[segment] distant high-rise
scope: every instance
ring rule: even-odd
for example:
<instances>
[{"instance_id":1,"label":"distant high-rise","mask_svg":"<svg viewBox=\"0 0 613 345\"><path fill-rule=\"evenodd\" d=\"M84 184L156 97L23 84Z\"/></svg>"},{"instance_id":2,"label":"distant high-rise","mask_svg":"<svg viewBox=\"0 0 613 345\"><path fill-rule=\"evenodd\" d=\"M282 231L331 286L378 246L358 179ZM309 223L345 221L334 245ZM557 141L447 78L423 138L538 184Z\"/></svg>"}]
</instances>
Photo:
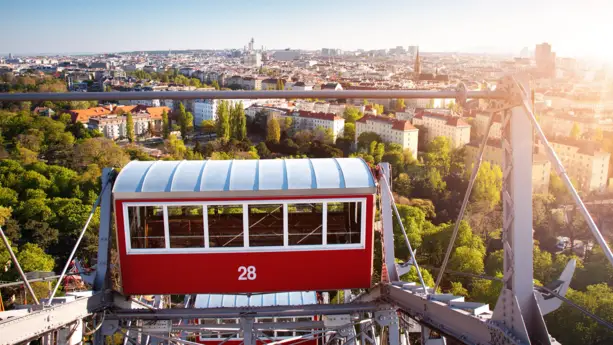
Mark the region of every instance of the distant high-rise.
<instances>
[{"instance_id":1,"label":"distant high-rise","mask_svg":"<svg viewBox=\"0 0 613 345\"><path fill-rule=\"evenodd\" d=\"M539 73L542 77L550 78L555 77L556 65L556 57L555 53L551 49L551 45L547 43L543 43L536 46L535 53L535 57L537 69Z\"/></svg>"},{"instance_id":2,"label":"distant high-rise","mask_svg":"<svg viewBox=\"0 0 613 345\"><path fill-rule=\"evenodd\" d=\"M254 38L252 37L249 43L248 47L248 51L251 52L254 50Z\"/></svg>"},{"instance_id":3,"label":"distant high-rise","mask_svg":"<svg viewBox=\"0 0 613 345\"><path fill-rule=\"evenodd\" d=\"M13 59L13 57L12 53L9 53L8 58L9 59Z\"/></svg>"},{"instance_id":4,"label":"distant high-rise","mask_svg":"<svg viewBox=\"0 0 613 345\"><path fill-rule=\"evenodd\" d=\"M421 73L421 63L419 53L419 48L417 48L415 55L415 59L414 66L413 70L415 78L419 78L419 76Z\"/></svg>"},{"instance_id":5,"label":"distant high-rise","mask_svg":"<svg viewBox=\"0 0 613 345\"><path fill-rule=\"evenodd\" d=\"M409 46L408 49L408 53L411 55L415 56L419 48L417 47L419 46Z\"/></svg>"}]
</instances>

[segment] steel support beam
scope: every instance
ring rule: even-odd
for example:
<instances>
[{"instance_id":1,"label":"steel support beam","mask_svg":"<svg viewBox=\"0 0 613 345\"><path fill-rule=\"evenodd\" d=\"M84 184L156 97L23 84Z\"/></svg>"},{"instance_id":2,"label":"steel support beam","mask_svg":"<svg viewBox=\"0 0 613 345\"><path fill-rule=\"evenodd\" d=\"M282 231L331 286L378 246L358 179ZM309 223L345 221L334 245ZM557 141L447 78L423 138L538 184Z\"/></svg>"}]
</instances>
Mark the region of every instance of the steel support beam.
<instances>
[{"instance_id":1,"label":"steel support beam","mask_svg":"<svg viewBox=\"0 0 613 345\"><path fill-rule=\"evenodd\" d=\"M112 182L115 176L114 170L110 168L104 168L101 177L102 186L109 184L102 192L100 203L100 223L98 249L98 253L94 283L94 291L102 291L110 287L109 260L110 262L110 243L112 224Z\"/></svg>"},{"instance_id":2,"label":"steel support beam","mask_svg":"<svg viewBox=\"0 0 613 345\"><path fill-rule=\"evenodd\" d=\"M521 103L503 113L502 129L503 175L502 197L503 201L503 224L502 239L504 252L503 267L503 286L492 319L524 343L550 344L545 324L534 293L533 274L532 177L533 151L533 126ZM521 86L514 81L510 88L521 99L529 96L529 81L524 80Z\"/></svg>"},{"instance_id":3,"label":"steel support beam","mask_svg":"<svg viewBox=\"0 0 613 345\"><path fill-rule=\"evenodd\" d=\"M180 309L144 309L138 310L118 308L112 315L107 315L107 319L176 320L183 318L239 318L248 316L257 317L293 317L323 315L338 315L365 312L373 312L393 308L389 305L384 303L353 303L349 304L340 304L292 306L288 308L287 306L260 307L218 308L196 309L192 308Z\"/></svg>"},{"instance_id":4,"label":"steel support beam","mask_svg":"<svg viewBox=\"0 0 613 345\"><path fill-rule=\"evenodd\" d=\"M443 335L457 340L467 344L504 344L493 339L499 339L508 341L508 344L530 344L513 338L506 330L495 324L491 324L488 320L479 318L468 312L459 309L455 309L444 303L428 299L424 296L418 294L414 294L399 287L391 285L386 285L377 287L385 291L381 292L387 302L391 303L398 307L399 311L405 314L425 326L435 330Z\"/></svg>"},{"instance_id":5,"label":"steel support beam","mask_svg":"<svg viewBox=\"0 0 613 345\"><path fill-rule=\"evenodd\" d=\"M0 345L14 344L24 342L41 336L46 333L63 327L73 323L104 309L102 294L98 293L90 297L80 298L74 301L63 304L54 305L41 310L33 311L25 316L16 317L0 322Z\"/></svg>"},{"instance_id":6,"label":"steel support beam","mask_svg":"<svg viewBox=\"0 0 613 345\"><path fill-rule=\"evenodd\" d=\"M388 281L399 281L399 276L395 260L394 238L393 227L393 220L392 207L393 197L390 192L390 188L385 188L386 184L380 181L380 190L381 216L383 244L384 260L388 276ZM382 173L380 178L387 181L391 181L391 164L385 162L380 163ZM388 183L391 187L391 182L389 182Z\"/></svg>"},{"instance_id":7,"label":"steel support beam","mask_svg":"<svg viewBox=\"0 0 613 345\"><path fill-rule=\"evenodd\" d=\"M6 93L0 94L0 101L61 101L84 100L99 100L103 101L120 100L136 100L169 99L183 100L190 99L266 99L319 98L350 99L387 99L446 98L469 99L504 99L506 95L502 92L490 91L460 91L398 90L345 90L339 91L322 91L203 91L129 92L93 92L45 93Z\"/></svg>"}]
</instances>

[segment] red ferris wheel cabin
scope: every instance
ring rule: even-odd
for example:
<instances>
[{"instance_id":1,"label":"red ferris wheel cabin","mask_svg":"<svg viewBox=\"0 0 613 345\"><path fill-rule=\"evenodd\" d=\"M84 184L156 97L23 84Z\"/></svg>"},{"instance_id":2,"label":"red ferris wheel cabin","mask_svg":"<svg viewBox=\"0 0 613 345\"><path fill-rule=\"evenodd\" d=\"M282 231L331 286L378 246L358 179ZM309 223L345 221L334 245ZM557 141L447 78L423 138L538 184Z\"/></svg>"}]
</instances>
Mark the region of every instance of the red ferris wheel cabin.
<instances>
[{"instance_id":1,"label":"red ferris wheel cabin","mask_svg":"<svg viewBox=\"0 0 613 345\"><path fill-rule=\"evenodd\" d=\"M333 159L314 159L203 161L133 161L121 170L114 184L113 193L123 290L125 294L241 293L332 290L371 287L375 183L369 167L363 160L356 158Z\"/></svg>"}]
</instances>

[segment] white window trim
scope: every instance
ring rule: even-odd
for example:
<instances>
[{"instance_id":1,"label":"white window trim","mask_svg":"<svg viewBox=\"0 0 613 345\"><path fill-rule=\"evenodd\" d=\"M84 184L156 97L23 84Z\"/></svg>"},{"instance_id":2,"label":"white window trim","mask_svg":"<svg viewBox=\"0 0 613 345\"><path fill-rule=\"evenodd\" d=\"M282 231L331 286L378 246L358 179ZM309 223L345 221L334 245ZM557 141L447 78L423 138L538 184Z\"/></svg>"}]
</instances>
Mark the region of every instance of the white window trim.
<instances>
[{"instance_id":1,"label":"white window trim","mask_svg":"<svg viewBox=\"0 0 613 345\"><path fill-rule=\"evenodd\" d=\"M126 254L130 255L149 254L169 254L232 253L274 252L308 251L331 250L353 250L365 248L367 198L307 199L261 200L213 201L191 202L122 202ZM282 204L284 219L284 246L267 246L249 247L249 239L248 206L257 204ZM204 236L205 246L192 248L170 248L170 242L167 206L203 206ZM220 206L225 205L243 205L243 218L244 240L243 247L210 247L208 229L208 205ZM128 207L141 207L143 206L157 206L162 207L164 220L165 248L131 248ZM350 244L327 244L327 206L328 202L360 202L362 206L360 237L360 243ZM315 203L322 204L322 245L300 245L290 246L288 238L288 204L301 204L304 203Z\"/></svg>"}]
</instances>

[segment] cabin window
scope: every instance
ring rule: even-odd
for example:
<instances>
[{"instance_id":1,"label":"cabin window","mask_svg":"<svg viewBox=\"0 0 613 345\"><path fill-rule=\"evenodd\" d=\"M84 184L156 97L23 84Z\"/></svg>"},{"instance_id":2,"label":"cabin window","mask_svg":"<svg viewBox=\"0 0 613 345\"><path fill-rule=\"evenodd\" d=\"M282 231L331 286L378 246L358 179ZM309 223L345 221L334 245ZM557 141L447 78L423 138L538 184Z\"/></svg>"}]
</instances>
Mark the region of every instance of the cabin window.
<instances>
[{"instance_id":1,"label":"cabin window","mask_svg":"<svg viewBox=\"0 0 613 345\"><path fill-rule=\"evenodd\" d=\"M195 248L204 247L204 235L203 212L203 206L192 206L182 205L180 206L167 206L169 237L170 248Z\"/></svg>"},{"instance_id":2,"label":"cabin window","mask_svg":"<svg viewBox=\"0 0 613 345\"><path fill-rule=\"evenodd\" d=\"M296 203L296 204L287 204L288 209L287 213L288 217L288 243L290 246L311 245L322 245L323 223L323 203Z\"/></svg>"},{"instance_id":3,"label":"cabin window","mask_svg":"<svg viewBox=\"0 0 613 345\"><path fill-rule=\"evenodd\" d=\"M283 204L253 204L248 206L249 214L248 213L249 227L249 247L266 246L283 246L284 242L284 213Z\"/></svg>"},{"instance_id":4,"label":"cabin window","mask_svg":"<svg viewBox=\"0 0 613 345\"><path fill-rule=\"evenodd\" d=\"M362 213L362 202L329 202L327 205L327 244L351 244L360 243L361 239Z\"/></svg>"},{"instance_id":5,"label":"cabin window","mask_svg":"<svg viewBox=\"0 0 613 345\"><path fill-rule=\"evenodd\" d=\"M163 211L163 206L132 206L128 208L128 221L130 232L130 240L131 248L135 249L154 248L165 248L165 231Z\"/></svg>"},{"instance_id":6,"label":"cabin window","mask_svg":"<svg viewBox=\"0 0 613 345\"><path fill-rule=\"evenodd\" d=\"M209 240L209 247L244 247L243 207L242 203L237 205L207 205L208 230Z\"/></svg>"},{"instance_id":7,"label":"cabin window","mask_svg":"<svg viewBox=\"0 0 613 345\"><path fill-rule=\"evenodd\" d=\"M231 204L220 204L204 202L195 202L191 204L170 203L159 205L125 204L125 220L130 248L142 253L146 248L159 253L176 251L185 252L204 252L226 248L238 251L242 248L251 248L255 251L273 247L292 247L296 250L330 246L349 246L355 248L364 242L366 199L348 199L332 199L298 200L288 203L284 199L261 203L249 203L249 201L238 201Z\"/></svg>"}]
</instances>

